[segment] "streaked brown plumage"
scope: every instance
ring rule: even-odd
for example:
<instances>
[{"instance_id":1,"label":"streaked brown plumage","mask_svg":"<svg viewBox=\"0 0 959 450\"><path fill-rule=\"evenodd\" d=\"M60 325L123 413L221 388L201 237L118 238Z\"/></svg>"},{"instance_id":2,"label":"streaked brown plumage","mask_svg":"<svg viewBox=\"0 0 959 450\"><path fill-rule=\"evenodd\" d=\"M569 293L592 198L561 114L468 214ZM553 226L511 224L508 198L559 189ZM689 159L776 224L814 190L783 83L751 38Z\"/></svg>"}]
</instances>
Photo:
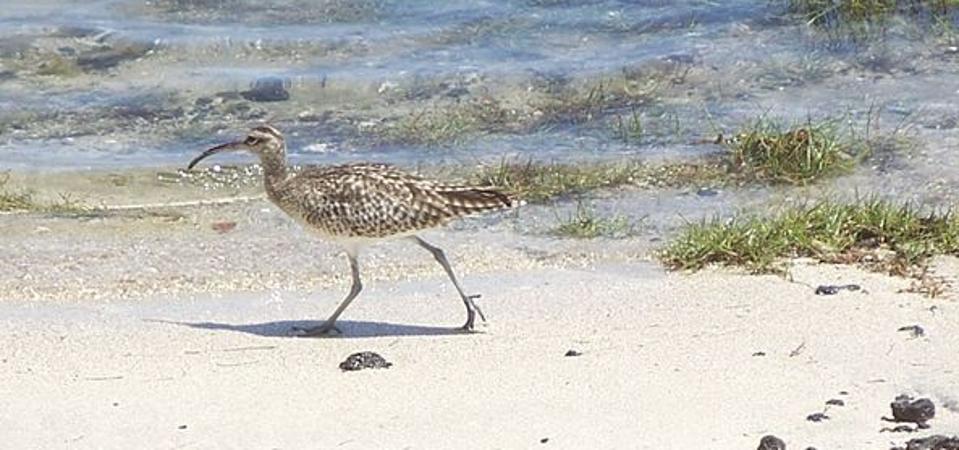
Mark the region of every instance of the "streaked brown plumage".
<instances>
[{"instance_id":1,"label":"streaked brown plumage","mask_svg":"<svg viewBox=\"0 0 959 450\"><path fill-rule=\"evenodd\" d=\"M192 168L201 160L218 152L244 149L259 155L264 171L265 187L270 200L308 229L341 244L347 252L353 277L353 284L349 294L323 325L299 331L308 336L324 335L336 330L335 321L362 289L357 260L358 251L364 245L385 239L409 237L431 253L448 274L466 306L467 320L462 329L473 330L476 313L485 321L482 313L473 301L479 295L465 295L442 250L416 236L417 232L445 224L454 219L477 213L510 208L517 204L515 199L493 188L447 184L422 178L388 165L364 163L306 169L292 176L286 168L284 137L275 127L264 125L252 129L244 140L224 144L207 150L193 160L188 167Z\"/></svg>"}]
</instances>

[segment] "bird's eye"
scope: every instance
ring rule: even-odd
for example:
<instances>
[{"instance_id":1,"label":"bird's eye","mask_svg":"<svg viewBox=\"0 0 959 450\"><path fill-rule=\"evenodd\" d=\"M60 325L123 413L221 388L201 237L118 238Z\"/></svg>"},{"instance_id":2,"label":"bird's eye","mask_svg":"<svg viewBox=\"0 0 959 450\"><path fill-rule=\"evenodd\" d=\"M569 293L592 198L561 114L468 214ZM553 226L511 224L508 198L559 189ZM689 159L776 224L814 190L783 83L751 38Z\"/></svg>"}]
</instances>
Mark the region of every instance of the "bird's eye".
<instances>
[{"instance_id":1,"label":"bird's eye","mask_svg":"<svg viewBox=\"0 0 959 450\"><path fill-rule=\"evenodd\" d=\"M245 143L249 145L254 145L258 143L260 141L256 138L251 136L246 139Z\"/></svg>"}]
</instances>

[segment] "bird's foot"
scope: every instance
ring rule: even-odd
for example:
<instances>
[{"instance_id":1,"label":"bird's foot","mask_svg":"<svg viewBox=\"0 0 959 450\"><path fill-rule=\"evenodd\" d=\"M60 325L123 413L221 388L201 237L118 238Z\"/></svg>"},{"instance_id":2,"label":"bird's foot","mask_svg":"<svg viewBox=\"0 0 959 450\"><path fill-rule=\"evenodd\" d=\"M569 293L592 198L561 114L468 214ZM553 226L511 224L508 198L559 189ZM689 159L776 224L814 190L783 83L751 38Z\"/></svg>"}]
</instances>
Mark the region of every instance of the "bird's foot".
<instances>
[{"instance_id":1,"label":"bird's foot","mask_svg":"<svg viewBox=\"0 0 959 450\"><path fill-rule=\"evenodd\" d=\"M464 297L464 302L467 308L467 322L460 328L464 331L469 332L475 331L475 318L477 314L480 317L481 321L485 323L486 319L480 308L474 301L476 299L481 297L480 293Z\"/></svg>"},{"instance_id":2,"label":"bird's foot","mask_svg":"<svg viewBox=\"0 0 959 450\"><path fill-rule=\"evenodd\" d=\"M292 335L299 337L336 337L343 334L341 330L332 323L327 322L319 326L313 327L298 327L296 326L292 327Z\"/></svg>"}]
</instances>

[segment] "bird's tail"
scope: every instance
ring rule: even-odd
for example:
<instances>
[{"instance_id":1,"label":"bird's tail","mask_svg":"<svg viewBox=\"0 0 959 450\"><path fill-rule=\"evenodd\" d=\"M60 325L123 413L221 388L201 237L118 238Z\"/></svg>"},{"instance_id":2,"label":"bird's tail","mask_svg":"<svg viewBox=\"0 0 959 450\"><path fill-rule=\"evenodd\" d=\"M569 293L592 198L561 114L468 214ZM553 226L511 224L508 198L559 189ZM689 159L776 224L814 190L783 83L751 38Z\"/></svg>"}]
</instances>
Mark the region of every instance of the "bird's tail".
<instances>
[{"instance_id":1,"label":"bird's tail","mask_svg":"<svg viewBox=\"0 0 959 450\"><path fill-rule=\"evenodd\" d=\"M523 204L520 200L493 187L457 186L441 186L438 192L443 198L452 212L458 215L465 215L512 208Z\"/></svg>"}]
</instances>

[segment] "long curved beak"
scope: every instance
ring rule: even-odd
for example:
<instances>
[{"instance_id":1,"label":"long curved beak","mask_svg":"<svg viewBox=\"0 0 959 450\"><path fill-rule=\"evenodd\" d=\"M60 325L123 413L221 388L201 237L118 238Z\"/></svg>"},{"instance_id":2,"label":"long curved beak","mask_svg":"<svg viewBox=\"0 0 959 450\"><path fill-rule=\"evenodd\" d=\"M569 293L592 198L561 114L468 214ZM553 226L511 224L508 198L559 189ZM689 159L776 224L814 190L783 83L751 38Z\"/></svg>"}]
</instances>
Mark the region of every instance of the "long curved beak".
<instances>
[{"instance_id":1,"label":"long curved beak","mask_svg":"<svg viewBox=\"0 0 959 450\"><path fill-rule=\"evenodd\" d=\"M205 151L191 161L187 166L187 170L190 170L202 160L214 154L226 151L237 150L246 148L246 144L242 141L235 141L216 146Z\"/></svg>"}]
</instances>

